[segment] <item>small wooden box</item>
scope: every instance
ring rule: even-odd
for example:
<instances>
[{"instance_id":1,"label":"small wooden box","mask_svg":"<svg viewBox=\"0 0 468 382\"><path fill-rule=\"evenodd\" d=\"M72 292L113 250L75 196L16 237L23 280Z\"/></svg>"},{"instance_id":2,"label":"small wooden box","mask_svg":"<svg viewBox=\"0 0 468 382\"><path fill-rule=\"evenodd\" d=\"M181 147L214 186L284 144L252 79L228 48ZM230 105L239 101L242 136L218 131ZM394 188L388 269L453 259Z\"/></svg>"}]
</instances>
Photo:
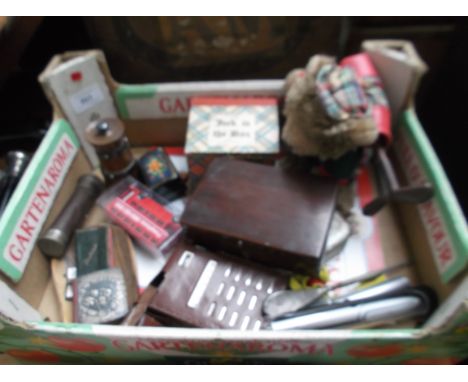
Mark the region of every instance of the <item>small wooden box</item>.
<instances>
[{"instance_id":1,"label":"small wooden box","mask_svg":"<svg viewBox=\"0 0 468 382\"><path fill-rule=\"evenodd\" d=\"M187 156L190 170L188 186L189 192L193 191L213 159L225 155L238 158L264 162L274 159L280 153L280 131L278 101L276 97L193 97L190 102L191 106L189 115L185 145L185 152Z\"/></svg>"},{"instance_id":2,"label":"small wooden box","mask_svg":"<svg viewBox=\"0 0 468 382\"><path fill-rule=\"evenodd\" d=\"M187 234L193 241L209 248L243 256L266 265L301 273L315 274L318 270L335 206L336 190L336 183L329 179L315 177L311 175L292 173L270 166L225 158L217 158L210 165L205 175L190 199L180 222L187 227Z\"/></svg>"}]
</instances>

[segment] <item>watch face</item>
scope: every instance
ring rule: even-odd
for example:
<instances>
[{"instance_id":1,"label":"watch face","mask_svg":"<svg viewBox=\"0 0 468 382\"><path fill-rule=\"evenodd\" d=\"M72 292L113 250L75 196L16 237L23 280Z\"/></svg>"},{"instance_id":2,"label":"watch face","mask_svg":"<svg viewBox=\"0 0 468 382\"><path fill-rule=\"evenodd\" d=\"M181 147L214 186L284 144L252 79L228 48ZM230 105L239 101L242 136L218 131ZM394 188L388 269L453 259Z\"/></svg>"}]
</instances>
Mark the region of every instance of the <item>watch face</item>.
<instances>
[{"instance_id":1,"label":"watch face","mask_svg":"<svg viewBox=\"0 0 468 382\"><path fill-rule=\"evenodd\" d=\"M114 268L91 273L81 277L77 281L77 291L78 295L77 302L77 320L81 323L109 323L122 318L128 313L127 292L123 275L120 269Z\"/></svg>"}]
</instances>

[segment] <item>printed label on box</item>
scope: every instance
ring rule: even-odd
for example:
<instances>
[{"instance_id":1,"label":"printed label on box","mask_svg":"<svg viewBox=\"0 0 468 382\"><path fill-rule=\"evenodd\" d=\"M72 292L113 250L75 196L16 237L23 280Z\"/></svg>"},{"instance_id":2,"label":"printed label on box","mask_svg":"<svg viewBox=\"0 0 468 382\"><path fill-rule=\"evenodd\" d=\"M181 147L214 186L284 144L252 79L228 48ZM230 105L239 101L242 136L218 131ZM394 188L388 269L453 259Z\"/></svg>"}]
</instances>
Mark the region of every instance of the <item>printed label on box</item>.
<instances>
[{"instance_id":1,"label":"printed label on box","mask_svg":"<svg viewBox=\"0 0 468 382\"><path fill-rule=\"evenodd\" d=\"M67 136L64 136L59 143L56 150L50 158L47 164L44 176L31 192L29 199L23 212L15 227L15 233L10 238L6 246L6 251L4 257L8 262L22 272L25 267L30 254L34 247L36 238L47 216L46 212L51 204L61 185L71 163L78 149Z\"/></svg>"},{"instance_id":2,"label":"printed label on box","mask_svg":"<svg viewBox=\"0 0 468 382\"><path fill-rule=\"evenodd\" d=\"M0 262L1 267L15 282L21 278L35 245L36 240L48 215L57 194L79 149L78 141L71 134L70 127L62 121L53 126L30 164L18 186L17 190L10 201L9 209L5 211L0 229L5 240L0 249L3 249L3 256ZM35 174L40 174L39 178L35 180Z\"/></svg>"},{"instance_id":3,"label":"printed label on box","mask_svg":"<svg viewBox=\"0 0 468 382\"><path fill-rule=\"evenodd\" d=\"M104 96L101 90L97 84L92 84L94 85L89 86L70 96L70 101L75 112L79 114L93 107L98 104L104 100Z\"/></svg>"},{"instance_id":4,"label":"printed label on box","mask_svg":"<svg viewBox=\"0 0 468 382\"><path fill-rule=\"evenodd\" d=\"M244 97L248 96L263 97L272 97L279 98L283 96L284 80L239 80L233 81L191 82L156 84L130 85L119 85L115 95L121 117L127 119L153 119L176 118L186 118L190 110L190 99L194 97Z\"/></svg>"},{"instance_id":5,"label":"printed label on box","mask_svg":"<svg viewBox=\"0 0 468 382\"><path fill-rule=\"evenodd\" d=\"M449 280L462 270L466 265L466 259L462 253L458 253L452 240L450 232L442 212L439 198L436 196L428 201L417 206L420 217L425 228L437 269L442 278L445 282ZM402 167L408 180L411 185L419 185L429 183L429 178L411 142L408 133L402 130L397 138L395 146L400 163L405 164Z\"/></svg>"},{"instance_id":6,"label":"printed label on box","mask_svg":"<svg viewBox=\"0 0 468 382\"><path fill-rule=\"evenodd\" d=\"M264 98L241 98L237 99L223 98L193 98L190 111L185 148L185 154L227 153L258 154L275 154L279 152L280 130L279 125L278 110L276 99Z\"/></svg>"},{"instance_id":7,"label":"printed label on box","mask_svg":"<svg viewBox=\"0 0 468 382\"><path fill-rule=\"evenodd\" d=\"M208 144L211 146L223 146L228 149L238 146L253 145L256 143L256 124L255 115L245 114L220 113L211 116L208 133Z\"/></svg>"}]
</instances>

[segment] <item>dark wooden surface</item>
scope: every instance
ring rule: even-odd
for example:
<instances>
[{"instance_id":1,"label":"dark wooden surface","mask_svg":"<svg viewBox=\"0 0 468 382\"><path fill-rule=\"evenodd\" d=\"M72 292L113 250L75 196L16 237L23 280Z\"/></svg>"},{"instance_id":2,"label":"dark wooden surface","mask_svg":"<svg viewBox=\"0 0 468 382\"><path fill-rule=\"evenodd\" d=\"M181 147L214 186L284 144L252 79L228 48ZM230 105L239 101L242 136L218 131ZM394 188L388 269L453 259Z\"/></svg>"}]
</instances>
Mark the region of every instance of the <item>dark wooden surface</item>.
<instances>
[{"instance_id":1,"label":"dark wooden surface","mask_svg":"<svg viewBox=\"0 0 468 382\"><path fill-rule=\"evenodd\" d=\"M147 313L166 325L172 326L176 325L207 328L227 328L240 329L246 316L249 320L243 329L254 329L256 322L263 326L262 309L262 303L267 295L287 287L287 277L270 269L253 264L241 259L213 253L201 248L181 243L176 249L163 270L164 278L158 287L149 305ZM206 288L202 294L198 304L189 307L188 303L207 265L214 271L209 278L205 278ZM185 251L193 252L193 257L185 263L179 261ZM231 321L234 314L238 318ZM212 303L214 308L210 309ZM251 305L252 298L254 303Z\"/></svg>"},{"instance_id":2,"label":"dark wooden surface","mask_svg":"<svg viewBox=\"0 0 468 382\"><path fill-rule=\"evenodd\" d=\"M330 224L335 202L336 185L334 181L309 175L289 173L278 168L244 161L222 158L217 158L210 166L189 201L181 222L188 227L188 235L197 241L211 248L245 256L256 261L294 271L310 271L316 267L322 253Z\"/></svg>"}]
</instances>

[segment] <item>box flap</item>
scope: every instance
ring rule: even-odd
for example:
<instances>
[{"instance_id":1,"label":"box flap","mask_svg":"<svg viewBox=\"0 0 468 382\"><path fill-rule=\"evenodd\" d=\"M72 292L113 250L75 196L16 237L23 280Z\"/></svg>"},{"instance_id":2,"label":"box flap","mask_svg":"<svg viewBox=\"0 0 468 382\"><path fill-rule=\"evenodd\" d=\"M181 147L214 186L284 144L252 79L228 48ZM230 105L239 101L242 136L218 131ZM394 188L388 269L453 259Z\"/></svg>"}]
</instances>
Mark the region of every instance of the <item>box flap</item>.
<instances>
[{"instance_id":1,"label":"box flap","mask_svg":"<svg viewBox=\"0 0 468 382\"><path fill-rule=\"evenodd\" d=\"M47 68L39 75L39 81L42 85L47 96L54 107L59 109L71 124L79 138L87 154L94 166L98 165L98 159L94 149L86 140L84 136L84 130L91 121L102 118L117 118L117 112L114 106L112 94L106 76L107 68L103 54L99 51L88 51L84 52L77 52L54 56Z\"/></svg>"},{"instance_id":2,"label":"box flap","mask_svg":"<svg viewBox=\"0 0 468 382\"><path fill-rule=\"evenodd\" d=\"M409 110L403 114L402 126L397 135L393 146L405 176L407 184L414 185L429 183L433 185L435 193L434 197L425 203L419 204L417 208L428 237L431 250L439 274L443 282L447 283L465 269L468 262L468 232L465 218L452 188L439 160L436 155L413 110Z\"/></svg>"},{"instance_id":3,"label":"box flap","mask_svg":"<svg viewBox=\"0 0 468 382\"><path fill-rule=\"evenodd\" d=\"M186 119L188 115L190 107L190 98L197 96L227 96L232 97L239 96L246 97L250 96L281 97L283 93L283 80L241 80L235 81L191 82L159 84L125 85L119 85L115 93L116 101L120 116L124 119L162 119L177 118Z\"/></svg>"},{"instance_id":4,"label":"box flap","mask_svg":"<svg viewBox=\"0 0 468 382\"><path fill-rule=\"evenodd\" d=\"M466 315L468 311L468 276L463 280L452 294L441 304L424 326L426 328L432 329L434 331L445 331L456 323L455 317L463 313Z\"/></svg>"},{"instance_id":5,"label":"box flap","mask_svg":"<svg viewBox=\"0 0 468 382\"><path fill-rule=\"evenodd\" d=\"M412 106L415 93L418 88L420 79L427 70L427 66L422 60L411 42L404 40L367 40L362 43L362 48L371 58L379 73L384 85L385 91L389 101L394 119L404 110Z\"/></svg>"},{"instance_id":6,"label":"box flap","mask_svg":"<svg viewBox=\"0 0 468 382\"><path fill-rule=\"evenodd\" d=\"M61 120L53 123L30 163L25 173L21 179L0 221L0 231L2 235L0 239L0 269L16 283L21 279L35 245L36 240L39 234L70 167L79 149L79 142L66 121Z\"/></svg>"},{"instance_id":7,"label":"box flap","mask_svg":"<svg viewBox=\"0 0 468 382\"><path fill-rule=\"evenodd\" d=\"M41 321L42 319L41 315L35 309L19 296L3 282L0 279L0 312L7 317L12 320L20 322L31 321Z\"/></svg>"}]
</instances>

